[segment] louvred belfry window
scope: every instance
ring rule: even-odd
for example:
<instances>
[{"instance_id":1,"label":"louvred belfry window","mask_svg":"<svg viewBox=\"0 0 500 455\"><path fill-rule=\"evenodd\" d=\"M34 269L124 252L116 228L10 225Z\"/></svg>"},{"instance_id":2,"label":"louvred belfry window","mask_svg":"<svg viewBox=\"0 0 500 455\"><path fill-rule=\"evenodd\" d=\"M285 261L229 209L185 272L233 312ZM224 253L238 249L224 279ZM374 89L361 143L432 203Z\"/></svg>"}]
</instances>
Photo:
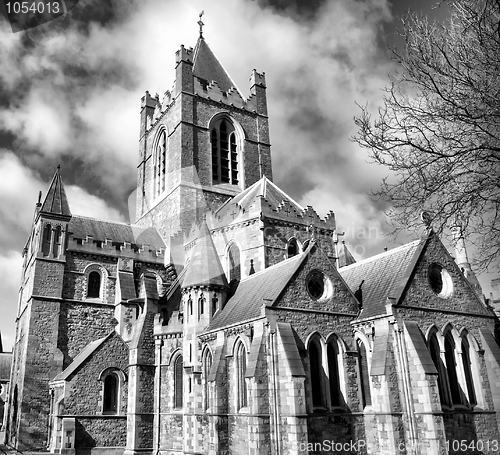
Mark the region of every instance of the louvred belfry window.
<instances>
[{"instance_id":1,"label":"louvred belfry window","mask_svg":"<svg viewBox=\"0 0 500 455\"><path fill-rule=\"evenodd\" d=\"M215 123L211 131L212 167L212 175L213 183L226 183L235 185L239 184L238 167L238 149L235 130L233 125L225 119L221 119Z\"/></svg>"},{"instance_id":2,"label":"louvred belfry window","mask_svg":"<svg viewBox=\"0 0 500 455\"><path fill-rule=\"evenodd\" d=\"M155 166L154 170L155 184L155 196L159 195L165 190L166 186L166 162L167 144L167 140L166 131L164 130L160 133L157 144L155 148Z\"/></svg>"}]
</instances>

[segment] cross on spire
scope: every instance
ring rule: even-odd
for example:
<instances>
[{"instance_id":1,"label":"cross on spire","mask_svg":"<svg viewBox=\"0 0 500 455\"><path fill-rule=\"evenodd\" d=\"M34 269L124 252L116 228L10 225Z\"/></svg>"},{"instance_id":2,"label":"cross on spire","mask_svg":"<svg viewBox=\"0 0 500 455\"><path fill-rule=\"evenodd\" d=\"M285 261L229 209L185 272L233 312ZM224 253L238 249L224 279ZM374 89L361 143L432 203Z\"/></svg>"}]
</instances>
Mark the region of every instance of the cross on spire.
<instances>
[{"instance_id":1,"label":"cross on spire","mask_svg":"<svg viewBox=\"0 0 500 455\"><path fill-rule=\"evenodd\" d=\"M202 17L204 14L204 9L199 15L199 19L198 24L200 28L199 30L199 34L200 38L203 38L203 29L204 23L202 21Z\"/></svg>"}]
</instances>

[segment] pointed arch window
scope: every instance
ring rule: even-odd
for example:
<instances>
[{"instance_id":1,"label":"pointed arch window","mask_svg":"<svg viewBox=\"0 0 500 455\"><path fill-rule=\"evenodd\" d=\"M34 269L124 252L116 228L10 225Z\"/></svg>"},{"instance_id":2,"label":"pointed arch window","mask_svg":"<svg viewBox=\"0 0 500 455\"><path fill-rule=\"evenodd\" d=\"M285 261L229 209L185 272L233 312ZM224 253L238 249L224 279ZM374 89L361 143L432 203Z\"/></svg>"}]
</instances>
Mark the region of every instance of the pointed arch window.
<instances>
[{"instance_id":1,"label":"pointed arch window","mask_svg":"<svg viewBox=\"0 0 500 455\"><path fill-rule=\"evenodd\" d=\"M164 192L166 187L166 180L167 150L167 135L165 130L162 130L159 135L158 140L155 147L154 160L154 176L155 196L157 196Z\"/></svg>"},{"instance_id":2,"label":"pointed arch window","mask_svg":"<svg viewBox=\"0 0 500 455\"><path fill-rule=\"evenodd\" d=\"M245 377L247 362L247 358L246 349L243 343L240 341L236 348L235 362L236 366L236 377L237 399L237 408L238 410L248 405L247 392Z\"/></svg>"},{"instance_id":3,"label":"pointed arch window","mask_svg":"<svg viewBox=\"0 0 500 455\"><path fill-rule=\"evenodd\" d=\"M462 350L462 360L465 378L467 390L469 404L473 405L477 404L476 394L475 394L473 378L471 361L470 346L467 340L465 334L462 338L461 346Z\"/></svg>"},{"instance_id":4,"label":"pointed arch window","mask_svg":"<svg viewBox=\"0 0 500 455\"><path fill-rule=\"evenodd\" d=\"M213 184L222 183L226 183L235 185L239 185L238 154L238 149L234 125L226 119L223 118L216 121L212 127L210 132L212 157L212 174Z\"/></svg>"},{"instance_id":5,"label":"pointed arch window","mask_svg":"<svg viewBox=\"0 0 500 455\"><path fill-rule=\"evenodd\" d=\"M174 408L182 408L183 404L183 359L182 355L178 355L174 361L173 374L174 372Z\"/></svg>"},{"instance_id":6,"label":"pointed arch window","mask_svg":"<svg viewBox=\"0 0 500 455\"><path fill-rule=\"evenodd\" d=\"M91 271L88 276L88 280L87 297L90 298L98 298L100 297L101 287L101 275L100 273L96 271Z\"/></svg>"},{"instance_id":7,"label":"pointed arch window","mask_svg":"<svg viewBox=\"0 0 500 455\"><path fill-rule=\"evenodd\" d=\"M42 239L42 252L43 256L49 256L50 252L51 241L52 231L52 226L49 224L45 225L45 226L43 230Z\"/></svg>"},{"instance_id":8,"label":"pointed arch window","mask_svg":"<svg viewBox=\"0 0 500 455\"><path fill-rule=\"evenodd\" d=\"M323 373L324 375L321 356L321 347L318 340L314 339L310 342L308 351L310 366L310 372L312 395L313 406L325 406L323 390Z\"/></svg>"},{"instance_id":9,"label":"pointed arch window","mask_svg":"<svg viewBox=\"0 0 500 455\"><path fill-rule=\"evenodd\" d=\"M342 406L342 398L340 385L339 362L339 358L338 345L332 341L330 341L327 346L328 372L329 378L330 400L331 406Z\"/></svg>"},{"instance_id":10,"label":"pointed arch window","mask_svg":"<svg viewBox=\"0 0 500 455\"><path fill-rule=\"evenodd\" d=\"M429 346L431 357L438 373L438 389L441 401L444 404L448 404L449 401L447 397L446 390L447 390L444 366L441 360L440 353L440 348L435 334L432 334L429 339Z\"/></svg>"},{"instance_id":11,"label":"pointed arch window","mask_svg":"<svg viewBox=\"0 0 500 455\"><path fill-rule=\"evenodd\" d=\"M360 386L361 384L362 400L362 404L363 408L371 405L371 396L370 381L368 363L366 348L363 342L359 339L357 339L358 363Z\"/></svg>"},{"instance_id":12,"label":"pointed arch window","mask_svg":"<svg viewBox=\"0 0 500 455\"><path fill-rule=\"evenodd\" d=\"M445 337L445 355L446 365L448 376L452 404L460 404L461 400L460 387L458 381L455 357L455 344L450 332Z\"/></svg>"},{"instance_id":13,"label":"pointed arch window","mask_svg":"<svg viewBox=\"0 0 500 455\"><path fill-rule=\"evenodd\" d=\"M233 242L228 249L228 258L229 280L230 282L234 280L241 280L241 256L239 247Z\"/></svg>"},{"instance_id":14,"label":"pointed arch window","mask_svg":"<svg viewBox=\"0 0 500 455\"><path fill-rule=\"evenodd\" d=\"M202 372L203 376L203 407L205 411L209 408L210 404L210 385L208 379L213 360L212 355L209 349L207 348L204 354L203 361L203 368Z\"/></svg>"}]
</instances>

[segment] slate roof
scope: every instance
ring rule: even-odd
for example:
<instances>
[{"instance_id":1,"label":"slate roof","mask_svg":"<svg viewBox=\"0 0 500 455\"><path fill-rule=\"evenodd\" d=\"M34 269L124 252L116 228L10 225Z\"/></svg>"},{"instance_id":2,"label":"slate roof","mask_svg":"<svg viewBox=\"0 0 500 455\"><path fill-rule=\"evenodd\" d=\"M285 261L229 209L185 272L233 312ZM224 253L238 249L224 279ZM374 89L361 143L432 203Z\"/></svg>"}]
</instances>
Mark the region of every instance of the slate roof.
<instances>
[{"instance_id":1,"label":"slate roof","mask_svg":"<svg viewBox=\"0 0 500 455\"><path fill-rule=\"evenodd\" d=\"M284 201L288 201L296 212L300 213L304 211L304 208L282 190L265 176L262 177L262 178L246 189L231 199L225 204L219 208L216 214L219 218L223 216L231 209L231 206L236 205L243 211L248 211L251 205L254 204L257 198L262 197L270 204L272 209L278 209L283 202Z\"/></svg>"},{"instance_id":2,"label":"slate roof","mask_svg":"<svg viewBox=\"0 0 500 455\"><path fill-rule=\"evenodd\" d=\"M214 285L226 287L228 284L208 227L204 221L200 228L197 240L192 252L182 284L182 288L204 285Z\"/></svg>"},{"instance_id":3,"label":"slate roof","mask_svg":"<svg viewBox=\"0 0 500 455\"><path fill-rule=\"evenodd\" d=\"M267 268L246 278L241 280L234 294L229 300L220 312L215 314L211 324L207 327L206 331L210 331L259 317L261 313L262 305L272 305L276 300L308 254L308 250L305 252Z\"/></svg>"},{"instance_id":4,"label":"slate roof","mask_svg":"<svg viewBox=\"0 0 500 455\"><path fill-rule=\"evenodd\" d=\"M71 375L77 371L80 367L99 347L103 345L105 341L113 335L116 332L114 331L102 338L95 340L91 342L78 354L67 368L62 372L57 375L51 382L54 382L62 380L67 380Z\"/></svg>"},{"instance_id":5,"label":"slate roof","mask_svg":"<svg viewBox=\"0 0 500 455\"><path fill-rule=\"evenodd\" d=\"M347 266L356 263L355 259L352 255L344 241L342 241L338 249L338 258L339 268Z\"/></svg>"},{"instance_id":6,"label":"slate roof","mask_svg":"<svg viewBox=\"0 0 500 455\"><path fill-rule=\"evenodd\" d=\"M60 167L58 166L53 178L46 196L40 210L42 212L66 216L71 216L71 214L64 186L60 174Z\"/></svg>"},{"instance_id":7,"label":"slate roof","mask_svg":"<svg viewBox=\"0 0 500 455\"><path fill-rule=\"evenodd\" d=\"M92 236L94 240L110 240L117 243L124 243L135 244L139 246L146 245L152 249L158 251L165 248L165 244L158 233L155 228L150 227L146 228L142 226L117 222L99 220L97 219L74 215L70 221L68 229L74 238L86 239L87 236Z\"/></svg>"},{"instance_id":8,"label":"slate roof","mask_svg":"<svg viewBox=\"0 0 500 455\"><path fill-rule=\"evenodd\" d=\"M210 48L204 39L200 37L194 49L193 66L193 75L209 83L213 81L217 82L217 84L221 91L226 92L233 87L236 88L235 84L220 62Z\"/></svg>"},{"instance_id":9,"label":"slate roof","mask_svg":"<svg viewBox=\"0 0 500 455\"><path fill-rule=\"evenodd\" d=\"M3 352L5 353L0 353L0 382L9 382L10 380L10 375L12 359L12 353L10 352Z\"/></svg>"},{"instance_id":10,"label":"slate roof","mask_svg":"<svg viewBox=\"0 0 500 455\"><path fill-rule=\"evenodd\" d=\"M363 279L362 292L363 309L359 317L363 319L369 317L381 315L386 313L387 297L396 298L396 304L401 295L423 247L427 239L425 238L407 244L348 266L339 269L340 274L353 293L357 291Z\"/></svg>"}]
</instances>

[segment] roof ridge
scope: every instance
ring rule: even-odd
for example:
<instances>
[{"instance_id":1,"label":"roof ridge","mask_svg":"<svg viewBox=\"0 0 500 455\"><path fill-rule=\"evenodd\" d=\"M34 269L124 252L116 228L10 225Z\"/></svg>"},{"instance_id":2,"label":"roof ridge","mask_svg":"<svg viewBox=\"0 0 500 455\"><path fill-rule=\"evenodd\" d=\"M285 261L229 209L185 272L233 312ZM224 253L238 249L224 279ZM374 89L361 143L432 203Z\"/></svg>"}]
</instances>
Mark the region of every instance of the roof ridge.
<instances>
[{"instance_id":1,"label":"roof ridge","mask_svg":"<svg viewBox=\"0 0 500 455\"><path fill-rule=\"evenodd\" d=\"M96 221L101 222L117 224L128 226L135 226L146 229L155 228L153 229L157 229L152 226L151 226L143 227L145 226L119 221L108 220L82 215L73 215L74 218L82 218Z\"/></svg>"},{"instance_id":2,"label":"roof ridge","mask_svg":"<svg viewBox=\"0 0 500 455\"><path fill-rule=\"evenodd\" d=\"M387 256L389 256L406 248L410 248L411 247L419 244L426 239L421 238L405 244L401 245L389 250L359 261L350 265L342 267L343 268L338 269L342 271L354 268L357 266L365 264L375 260L377 260Z\"/></svg>"},{"instance_id":3,"label":"roof ridge","mask_svg":"<svg viewBox=\"0 0 500 455\"><path fill-rule=\"evenodd\" d=\"M269 271L275 270L281 266L287 265L291 262L295 260L297 260L302 257L302 259L307 255L308 251L306 250L290 258L288 258L284 259L284 260L272 265L242 279L240 282L245 282L261 275Z\"/></svg>"}]
</instances>

